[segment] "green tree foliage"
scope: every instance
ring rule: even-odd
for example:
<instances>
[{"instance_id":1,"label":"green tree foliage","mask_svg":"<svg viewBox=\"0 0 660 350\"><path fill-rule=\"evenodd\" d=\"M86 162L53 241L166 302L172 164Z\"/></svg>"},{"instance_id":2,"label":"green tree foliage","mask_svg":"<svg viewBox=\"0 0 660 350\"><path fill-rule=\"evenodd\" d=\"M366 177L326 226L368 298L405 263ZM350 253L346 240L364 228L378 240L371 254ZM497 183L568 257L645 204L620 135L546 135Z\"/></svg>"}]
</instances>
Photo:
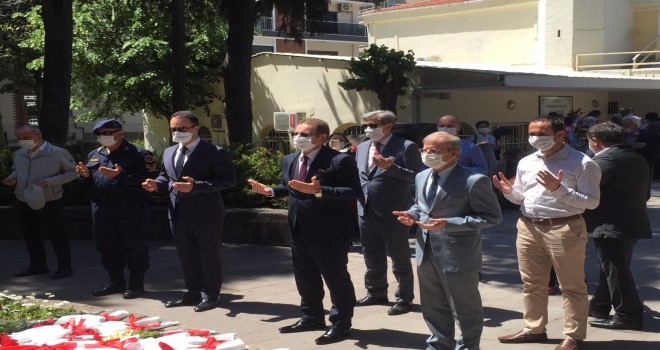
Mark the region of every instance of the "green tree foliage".
<instances>
[{"instance_id":1,"label":"green tree foliage","mask_svg":"<svg viewBox=\"0 0 660 350\"><path fill-rule=\"evenodd\" d=\"M328 0L239 0L234 1L220 1L220 7L221 13L228 22L227 53L223 66L226 114L229 140L233 143L252 143L252 124L253 118L250 86L251 76L251 60L255 21L260 13L270 16L274 5L278 16L277 30L287 37L301 42L304 32L318 33L318 22L328 10ZM306 22L312 24L311 27L305 26Z\"/></svg>"},{"instance_id":2,"label":"green tree foliage","mask_svg":"<svg viewBox=\"0 0 660 350\"><path fill-rule=\"evenodd\" d=\"M42 30L41 36L43 37L43 27L33 27L26 18L24 13L30 10L35 4L37 0L0 0L0 63L0 80L3 84L0 88L0 93L11 92L18 90L32 89L39 90L41 79L41 72L28 69L28 63L42 57L42 51L22 46L21 43L28 39L30 33L36 30Z\"/></svg>"},{"instance_id":3,"label":"green tree foliage","mask_svg":"<svg viewBox=\"0 0 660 350\"><path fill-rule=\"evenodd\" d=\"M360 91L365 90L375 92L380 100L380 109L392 111L396 114L396 106L398 97L406 94L406 88L409 80L405 74L412 72L416 64L414 58L414 54L411 50L406 53L389 48L383 45L379 46L375 44L371 44L368 49L363 52L358 59L352 58L350 64L349 72L354 76L338 83L345 90L353 90Z\"/></svg>"},{"instance_id":4,"label":"green tree foliage","mask_svg":"<svg viewBox=\"0 0 660 350\"><path fill-rule=\"evenodd\" d=\"M83 121L118 115L123 112L138 112L144 110L154 115L168 117L172 114L172 52L170 44L170 3L153 0L98 0L94 1L77 1L73 3L74 29L73 56L73 80L72 109L84 111L78 118ZM216 2L212 0L192 0L186 2L186 59L187 63L186 86L186 103L189 108L206 107L214 100L220 97L212 85L221 79L220 67L225 54L224 45L226 26L218 14ZM43 36L42 24L35 22L31 13L24 13L23 17L35 28L24 45L36 51L42 51ZM43 68L43 61L37 58L27 66L37 71ZM31 11L39 11L39 6Z\"/></svg>"}]
</instances>

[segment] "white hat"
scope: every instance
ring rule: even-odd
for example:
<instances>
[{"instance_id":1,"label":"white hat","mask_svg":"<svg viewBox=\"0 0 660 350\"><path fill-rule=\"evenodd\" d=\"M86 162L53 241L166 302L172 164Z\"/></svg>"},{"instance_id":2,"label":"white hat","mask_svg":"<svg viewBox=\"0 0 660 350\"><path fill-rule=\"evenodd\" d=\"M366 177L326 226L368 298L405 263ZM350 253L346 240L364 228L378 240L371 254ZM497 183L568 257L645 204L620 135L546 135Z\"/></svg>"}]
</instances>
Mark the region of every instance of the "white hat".
<instances>
[{"instance_id":1,"label":"white hat","mask_svg":"<svg viewBox=\"0 0 660 350\"><path fill-rule=\"evenodd\" d=\"M30 208L34 210L38 210L42 209L45 205L46 200L45 199L45 195L42 187L38 185L34 184L25 189L24 193L24 197L25 201Z\"/></svg>"}]
</instances>

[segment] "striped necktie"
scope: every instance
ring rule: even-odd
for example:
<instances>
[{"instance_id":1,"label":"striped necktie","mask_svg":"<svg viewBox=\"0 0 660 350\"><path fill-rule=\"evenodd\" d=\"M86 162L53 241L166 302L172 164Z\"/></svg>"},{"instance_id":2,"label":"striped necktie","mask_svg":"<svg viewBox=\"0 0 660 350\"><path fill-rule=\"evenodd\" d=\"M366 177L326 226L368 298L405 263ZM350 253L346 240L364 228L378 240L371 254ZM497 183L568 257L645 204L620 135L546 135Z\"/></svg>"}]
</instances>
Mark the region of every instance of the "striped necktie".
<instances>
[{"instance_id":1,"label":"striped necktie","mask_svg":"<svg viewBox=\"0 0 660 350\"><path fill-rule=\"evenodd\" d=\"M432 207L437 194L438 186L438 182L439 176L437 172L433 172L432 175L432 180L431 184L428 189L426 196L426 201L428 205L429 209L430 208Z\"/></svg>"}]
</instances>

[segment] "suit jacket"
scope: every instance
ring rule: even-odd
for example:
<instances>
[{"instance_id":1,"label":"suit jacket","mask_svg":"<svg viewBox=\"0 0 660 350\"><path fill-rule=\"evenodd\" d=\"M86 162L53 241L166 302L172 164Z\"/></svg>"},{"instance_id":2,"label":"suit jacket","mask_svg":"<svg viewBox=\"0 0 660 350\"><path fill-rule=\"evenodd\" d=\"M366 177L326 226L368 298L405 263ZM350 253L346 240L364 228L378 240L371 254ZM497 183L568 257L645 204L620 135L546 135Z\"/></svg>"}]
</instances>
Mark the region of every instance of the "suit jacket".
<instances>
[{"instance_id":1,"label":"suit jacket","mask_svg":"<svg viewBox=\"0 0 660 350\"><path fill-rule=\"evenodd\" d=\"M360 216L364 215L364 208L368 206L380 216L391 216L392 211L410 207L413 201L414 183L416 174L421 170L422 164L420 151L416 144L393 134L389 141L381 151L381 155L394 161L393 165L385 171L381 168L377 167L370 171L368 166L369 150L373 141L369 140L358 145L356 157L363 197L358 201L358 212Z\"/></svg>"},{"instance_id":2,"label":"suit jacket","mask_svg":"<svg viewBox=\"0 0 660 350\"><path fill-rule=\"evenodd\" d=\"M624 238L628 239L651 238L652 234L646 210L647 194L647 186L649 174L648 167L642 156L635 152L631 147L623 145L616 145L597 155L593 159L601 169L602 175L600 184L601 188L601 196L599 206L592 210L585 210L584 217L590 236L596 238Z\"/></svg>"},{"instance_id":3,"label":"suit jacket","mask_svg":"<svg viewBox=\"0 0 660 350\"><path fill-rule=\"evenodd\" d=\"M306 239L324 244L339 244L344 246L348 243L353 224L352 204L360 192L360 187L356 165L352 157L323 146L310 164L306 175L305 182L311 182L311 177L316 176L321 185L322 191L322 197L318 199L315 195L305 194L294 190L288 185L288 181L292 180L301 152L295 152L284 157L282 163L281 183L272 188L275 197L288 195L288 221L289 231L292 235L298 225Z\"/></svg>"},{"instance_id":4,"label":"suit jacket","mask_svg":"<svg viewBox=\"0 0 660 350\"><path fill-rule=\"evenodd\" d=\"M472 171L486 175L488 174L488 165L485 159L480 147L466 140L461 139L461 150L459 156L458 164Z\"/></svg>"},{"instance_id":5,"label":"suit jacket","mask_svg":"<svg viewBox=\"0 0 660 350\"><path fill-rule=\"evenodd\" d=\"M419 173L416 178L416 190L415 203L408 211L413 218L422 222L427 222L429 218L447 218L447 226L441 230L431 231L425 229L419 230L417 234L416 254L417 266L422 263L425 245L429 243L433 254L432 258L446 271L454 272L480 269L482 257L480 229L499 224L502 220L502 213L490 181L486 176L469 170L457 164L443 183L431 209L427 204L425 195L427 182L432 173L432 169L427 169Z\"/></svg>"},{"instance_id":6,"label":"suit jacket","mask_svg":"<svg viewBox=\"0 0 660 350\"><path fill-rule=\"evenodd\" d=\"M658 153L658 149L660 146L660 136L646 130L642 129L638 129L639 133L635 142L638 143L646 143L646 146L642 148L636 150L637 153L643 156L649 166L653 166L655 162Z\"/></svg>"},{"instance_id":7,"label":"suit jacket","mask_svg":"<svg viewBox=\"0 0 660 350\"><path fill-rule=\"evenodd\" d=\"M189 156L181 171L181 177L186 176L193 178L194 184L192 191L188 193L181 193L172 188L172 184L178 180L174 167L174 158L178 145L165 149L163 156L163 169L156 180L159 192L169 192L169 212L170 220L180 215L192 220L222 220L224 216L224 203L219 191L234 187L237 180L235 169L227 152L222 148L201 140Z\"/></svg>"}]
</instances>

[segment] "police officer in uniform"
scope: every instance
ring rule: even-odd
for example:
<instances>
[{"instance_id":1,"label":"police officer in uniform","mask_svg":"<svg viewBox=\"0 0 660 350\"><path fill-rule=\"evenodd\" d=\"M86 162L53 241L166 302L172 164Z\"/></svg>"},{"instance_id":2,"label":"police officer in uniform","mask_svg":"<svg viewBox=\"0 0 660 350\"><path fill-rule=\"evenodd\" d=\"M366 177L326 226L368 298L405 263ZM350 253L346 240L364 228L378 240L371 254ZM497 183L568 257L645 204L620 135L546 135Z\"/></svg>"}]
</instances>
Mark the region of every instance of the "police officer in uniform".
<instances>
[{"instance_id":1,"label":"police officer in uniform","mask_svg":"<svg viewBox=\"0 0 660 350\"><path fill-rule=\"evenodd\" d=\"M90 192L93 222L93 234L96 249L101 255L102 264L108 273L110 280L105 286L92 292L92 296L104 296L116 293L123 293L124 299L132 299L140 297L144 292L144 275L149 266L148 248L146 242L148 215L148 197L141 187L141 183L147 178L155 178L158 173L152 153L125 141L122 126L117 120L107 119L95 124L93 131L102 146L89 153L86 163L79 162L76 168L79 175L89 186ZM124 274L125 265L130 273L127 286Z\"/></svg>"}]
</instances>

